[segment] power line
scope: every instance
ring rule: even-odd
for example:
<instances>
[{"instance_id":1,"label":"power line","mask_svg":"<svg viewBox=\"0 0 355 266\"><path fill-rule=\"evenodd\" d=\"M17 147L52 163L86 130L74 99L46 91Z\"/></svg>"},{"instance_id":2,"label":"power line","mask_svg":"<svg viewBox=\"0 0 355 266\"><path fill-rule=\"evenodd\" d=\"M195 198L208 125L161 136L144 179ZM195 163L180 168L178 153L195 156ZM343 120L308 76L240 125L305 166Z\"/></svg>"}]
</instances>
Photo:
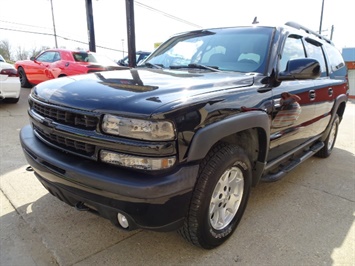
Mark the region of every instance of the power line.
<instances>
[{"instance_id":1,"label":"power line","mask_svg":"<svg viewBox=\"0 0 355 266\"><path fill-rule=\"evenodd\" d=\"M197 28L203 28L203 27L197 24L188 21L170 14L152 7L137 1L134 1L137 5L147 9L154 12L159 13L171 19L173 19L180 22ZM55 36L54 34L50 33L37 32L25 30L15 29L6 28L0 27L0 29L12 31L34 34L50 36ZM10 23L11 24L25 26L29 27L40 28L48 30L53 30L50 28L37 26L26 24L12 22L8 21L0 20L0 22ZM86 42L81 41L57 35L57 37L61 38L65 40L76 42L82 44L88 45L88 43ZM115 51L122 52L122 50L110 48L108 47L98 46L97 44L97 47L104 49Z\"/></svg>"},{"instance_id":2,"label":"power line","mask_svg":"<svg viewBox=\"0 0 355 266\"><path fill-rule=\"evenodd\" d=\"M136 4L147 9L151 10L151 11L159 13L164 15L165 16L175 20L189 25L198 28L204 28L201 26L196 24L183 19L172 15L162 11L149 6L141 3L137 1L135 1Z\"/></svg>"},{"instance_id":3,"label":"power line","mask_svg":"<svg viewBox=\"0 0 355 266\"><path fill-rule=\"evenodd\" d=\"M36 32L25 30L13 29L0 27L0 29L4 30L13 31L28 33L34 34L43 35L53 36L53 34L40 32Z\"/></svg>"},{"instance_id":4,"label":"power line","mask_svg":"<svg viewBox=\"0 0 355 266\"><path fill-rule=\"evenodd\" d=\"M0 22L2 22L15 25L19 25L29 27L40 28L50 30L52 30L52 28L38 26L34 25L26 24L18 23L10 21L0 20Z\"/></svg>"},{"instance_id":5,"label":"power line","mask_svg":"<svg viewBox=\"0 0 355 266\"><path fill-rule=\"evenodd\" d=\"M38 32L23 30L13 29L0 27L0 31L1 30L15 31L20 32L34 34L50 36L54 36L54 34L52 33L46 33ZM58 35L56 36L58 37L65 40L74 42L82 44L88 45L88 42L81 41ZM123 52L122 50L106 47L97 45L98 48L100 48L113 51L119 52Z\"/></svg>"},{"instance_id":6,"label":"power line","mask_svg":"<svg viewBox=\"0 0 355 266\"><path fill-rule=\"evenodd\" d=\"M39 29L43 29L47 31L53 31L53 28L37 26L35 25L19 23L10 21L0 20L0 24L1 26L1 22L6 23L12 25L16 25L23 26L22 28L30 27ZM9 28L8 29L13 31L17 31L22 32L20 31L27 32L31 33L30 31L18 29L18 26L16 29L12 28L11 29ZM60 31L62 34L73 35L75 34L73 32L69 32L61 30ZM31 32L33 33L37 34L41 34L43 33L36 32ZM52 33L51 36L54 36ZM12 26L8 26L10 27Z\"/></svg>"}]
</instances>

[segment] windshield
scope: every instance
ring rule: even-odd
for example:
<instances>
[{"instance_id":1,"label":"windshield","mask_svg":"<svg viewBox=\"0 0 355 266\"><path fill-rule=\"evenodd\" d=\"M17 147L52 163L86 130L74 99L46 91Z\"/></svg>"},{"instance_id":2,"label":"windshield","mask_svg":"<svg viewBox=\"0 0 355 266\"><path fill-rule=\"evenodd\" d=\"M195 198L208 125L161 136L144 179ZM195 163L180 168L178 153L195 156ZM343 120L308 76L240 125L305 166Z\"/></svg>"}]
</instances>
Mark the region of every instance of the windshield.
<instances>
[{"instance_id":1,"label":"windshield","mask_svg":"<svg viewBox=\"0 0 355 266\"><path fill-rule=\"evenodd\" d=\"M273 28L253 27L246 27L244 28L235 28L221 29L206 31L198 31L180 35L172 38L160 46L145 63L149 65L157 66L174 69L188 67L205 66L223 71L254 72L264 73Z\"/></svg>"},{"instance_id":2,"label":"windshield","mask_svg":"<svg viewBox=\"0 0 355 266\"><path fill-rule=\"evenodd\" d=\"M92 52L88 53L79 51L81 52L73 52L73 56L76 62L84 62L95 63L107 66L113 65L115 66L117 65L114 61L103 55L97 54Z\"/></svg>"}]
</instances>

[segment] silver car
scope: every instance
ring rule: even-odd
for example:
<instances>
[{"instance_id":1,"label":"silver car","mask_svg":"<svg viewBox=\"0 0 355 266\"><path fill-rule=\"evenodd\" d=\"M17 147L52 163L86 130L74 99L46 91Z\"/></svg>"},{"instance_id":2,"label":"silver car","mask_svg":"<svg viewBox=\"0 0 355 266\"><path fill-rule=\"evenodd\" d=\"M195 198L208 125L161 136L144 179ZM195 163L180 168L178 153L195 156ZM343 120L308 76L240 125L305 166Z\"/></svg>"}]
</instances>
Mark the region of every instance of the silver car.
<instances>
[{"instance_id":1,"label":"silver car","mask_svg":"<svg viewBox=\"0 0 355 266\"><path fill-rule=\"evenodd\" d=\"M19 77L17 71L13 65L9 63L6 62L4 58L0 55L0 100L7 103L16 103L19 101L20 95L20 91L21 87Z\"/></svg>"}]
</instances>

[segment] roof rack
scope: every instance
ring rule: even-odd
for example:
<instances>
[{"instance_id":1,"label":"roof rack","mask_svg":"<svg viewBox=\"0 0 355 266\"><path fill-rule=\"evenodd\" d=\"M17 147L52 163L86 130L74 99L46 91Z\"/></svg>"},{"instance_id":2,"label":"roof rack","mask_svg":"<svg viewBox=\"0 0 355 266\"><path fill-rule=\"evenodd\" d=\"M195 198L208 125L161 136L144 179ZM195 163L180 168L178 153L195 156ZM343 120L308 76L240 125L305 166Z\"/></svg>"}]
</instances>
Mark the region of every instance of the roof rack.
<instances>
[{"instance_id":1,"label":"roof rack","mask_svg":"<svg viewBox=\"0 0 355 266\"><path fill-rule=\"evenodd\" d=\"M329 44L333 44L332 41L326 38L320 34L310 29L299 24L295 22L290 21L284 24L291 27L292 27L299 30L303 30L308 33L317 36L318 38L323 40L329 43Z\"/></svg>"}]
</instances>

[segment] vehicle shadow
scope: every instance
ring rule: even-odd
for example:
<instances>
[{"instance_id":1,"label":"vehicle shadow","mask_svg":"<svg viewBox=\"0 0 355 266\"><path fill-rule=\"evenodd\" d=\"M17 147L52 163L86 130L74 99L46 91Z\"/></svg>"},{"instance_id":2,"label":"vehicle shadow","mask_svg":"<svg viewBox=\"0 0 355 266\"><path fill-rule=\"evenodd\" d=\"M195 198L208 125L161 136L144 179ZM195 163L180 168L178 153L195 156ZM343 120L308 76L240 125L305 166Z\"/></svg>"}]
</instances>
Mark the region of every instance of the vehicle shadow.
<instances>
[{"instance_id":1,"label":"vehicle shadow","mask_svg":"<svg viewBox=\"0 0 355 266\"><path fill-rule=\"evenodd\" d=\"M125 232L116 228L107 220L90 213L77 211L46 192L43 187L43 195L32 202L18 206L17 211L27 224L42 240L60 265L100 265L104 263L111 265L192 265L220 264L229 265L235 264L244 265L294 265L345 264L350 263L355 259L350 231L354 223L354 169L349 166L349 157L354 164L354 155L345 150L335 148L331 157L326 159L311 158L280 181L273 183L261 183L252 190L250 201L245 214L237 230L227 242L219 248L209 251L197 248L184 240L175 232L161 233L143 230ZM9 224L16 215L15 211L0 217L0 224ZM25 173L26 178L31 179L31 183L37 182L36 186L41 186L31 173Z\"/></svg>"},{"instance_id":2,"label":"vehicle shadow","mask_svg":"<svg viewBox=\"0 0 355 266\"><path fill-rule=\"evenodd\" d=\"M20 144L19 135L20 130L24 125L29 124L29 120L27 112L28 104L28 96L31 90L22 88L20 95L20 99L18 103L14 104L5 103L0 101L0 118L1 122L0 131L0 159L1 157L0 166L0 176L1 176L18 168L27 163L23 154L22 149Z\"/></svg>"}]
</instances>

